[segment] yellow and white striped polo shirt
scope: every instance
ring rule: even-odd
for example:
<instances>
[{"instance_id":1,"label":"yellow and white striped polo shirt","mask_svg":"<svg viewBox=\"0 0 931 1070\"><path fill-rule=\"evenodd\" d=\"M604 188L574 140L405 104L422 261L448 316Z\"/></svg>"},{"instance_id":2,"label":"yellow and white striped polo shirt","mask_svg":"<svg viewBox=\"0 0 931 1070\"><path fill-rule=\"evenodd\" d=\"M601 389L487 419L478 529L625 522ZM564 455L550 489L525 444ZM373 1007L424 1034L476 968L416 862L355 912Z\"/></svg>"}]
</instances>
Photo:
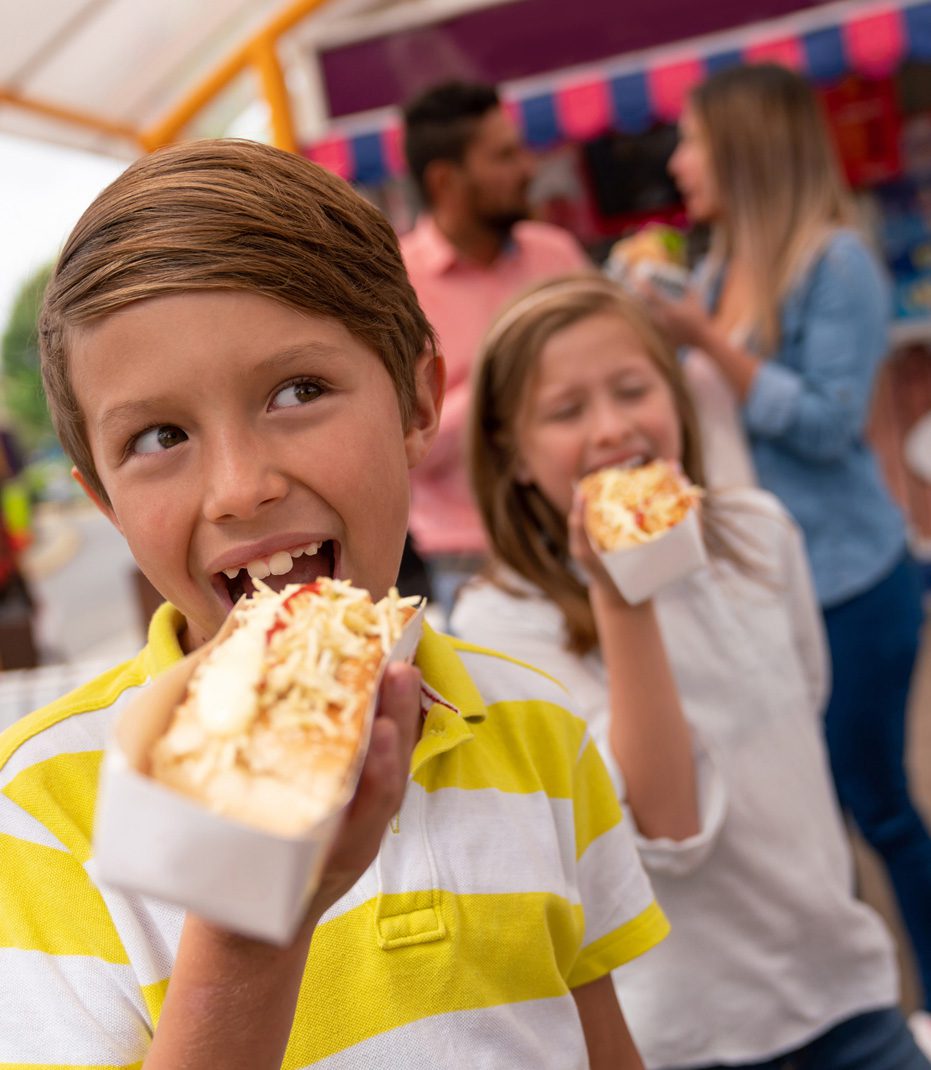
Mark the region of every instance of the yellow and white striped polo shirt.
<instances>
[{"instance_id":1,"label":"yellow and white striped polo shirt","mask_svg":"<svg viewBox=\"0 0 931 1070\"><path fill-rule=\"evenodd\" d=\"M664 938L668 927L644 875L604 767L582 721L564 711L562 688L529 667L426 630L416 658L433 701L412 759L412 777L402 809L388 829L379 856L355 887L325 915L314 937L283 1068L324 1067L328 1070L482 1068L575 1070L588 1064L571 989L599 978ZM183 618L167 604L154 617L147 646L138 657L20 722L0 737L0 1067L138 1067L156 1026L180 935L182 912L155 900L116 893L96 882L90 834L103 741L112 716L148 679L182 656L176 637Z\"/></svg>"}]
</instances>

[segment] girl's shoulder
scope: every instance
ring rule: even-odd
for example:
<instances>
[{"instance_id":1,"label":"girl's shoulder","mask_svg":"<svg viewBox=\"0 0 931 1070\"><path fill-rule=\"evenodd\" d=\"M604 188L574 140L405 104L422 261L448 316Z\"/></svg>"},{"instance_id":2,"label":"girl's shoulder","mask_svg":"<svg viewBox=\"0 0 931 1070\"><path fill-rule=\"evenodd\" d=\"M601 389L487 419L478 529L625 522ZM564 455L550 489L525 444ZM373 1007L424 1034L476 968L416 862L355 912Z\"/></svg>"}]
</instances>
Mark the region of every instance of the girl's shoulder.
<instances>
[{"instance_id":1,"label":"girl's shoulder","mask_svg":"<svg viewBox=\"0 0 931 1070\"><path fill-rule=\"evenodd\" d=\"M744 554L755 557L759 554L772 561L774 553L780 558L787 544L796 542L800 537L797 525L780 501L771 493L756 487L744 486L718 489L710 493L708 501L709 512L728 543Z\"/></svg>"},{"instance_id":2,"label":"girl's shoulder","mask_svg":"<svg viewBox=\"0 0 931 1070\"><path fill-rule=\"evenodd\" d=\"M542 591L511 569L497 564L489 573L476 576L460 590L451 619L454 634L467 636L494 624L524 630L529 626L534 630L548 630L561 627L562 617L557 606L548 599Z\"/></svg>"}]
</instances>

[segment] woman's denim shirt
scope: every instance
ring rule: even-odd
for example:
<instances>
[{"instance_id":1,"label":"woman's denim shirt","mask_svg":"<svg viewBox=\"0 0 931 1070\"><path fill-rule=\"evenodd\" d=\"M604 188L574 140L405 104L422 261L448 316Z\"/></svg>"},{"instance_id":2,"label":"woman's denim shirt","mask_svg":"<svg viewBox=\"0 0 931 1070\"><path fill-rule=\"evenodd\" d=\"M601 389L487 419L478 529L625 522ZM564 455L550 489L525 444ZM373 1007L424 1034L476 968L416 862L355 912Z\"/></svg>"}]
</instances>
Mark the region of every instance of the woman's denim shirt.
<instances>
[{"instance_id":1,"label":"woman's denim shirt","mask_svg":"<svg viewBox=\"0 0 931 1070\"><path fill-rule=\"evenodd\" d=\"M892 501L864 433L876 372L887 351L890 304L889 287L878 265L860 237L851 230L837 230L815 262L785 299L780 311L780 349L769 359L763 361L741 412L759 483L782 500L804 531L819 602L827 608L868 590L891 570L905 549L905 531L902 513ZM712 308L717 303L722 277L718 274L708 291Z\"/></svg>"}]
</instances>

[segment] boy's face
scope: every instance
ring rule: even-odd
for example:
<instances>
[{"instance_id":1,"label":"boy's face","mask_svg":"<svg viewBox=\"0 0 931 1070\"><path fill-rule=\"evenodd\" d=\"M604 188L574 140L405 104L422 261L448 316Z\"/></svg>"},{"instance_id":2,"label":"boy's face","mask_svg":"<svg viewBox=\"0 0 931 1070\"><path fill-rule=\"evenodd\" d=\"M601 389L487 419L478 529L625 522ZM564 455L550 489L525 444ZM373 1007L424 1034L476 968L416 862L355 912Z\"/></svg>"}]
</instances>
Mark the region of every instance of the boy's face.
<instances>
[{"instance_id":1,"label":"boy's face","mask_svg":"<svg viewBox=\"0 0 931 1070\"><path fill-rule=\"evenodd\" d=\"M329 574L351 579L381 598L395 581L407 525L409 500L408 468L423 458L436 431L443 377L426 355L419 361L417 399L409 431L403 429L395 386L379 356L337 322L304 314L253 293L202 291L149 299L75 331L69 364L76 394L85 418L93 458L111 504L103 510L126 538L141 569L160 592L187 616L186 648L193 649L215 633L241 591L252 589L247 574L273 573L264 581L276 587Z\"/></svg>"}]
</instances>

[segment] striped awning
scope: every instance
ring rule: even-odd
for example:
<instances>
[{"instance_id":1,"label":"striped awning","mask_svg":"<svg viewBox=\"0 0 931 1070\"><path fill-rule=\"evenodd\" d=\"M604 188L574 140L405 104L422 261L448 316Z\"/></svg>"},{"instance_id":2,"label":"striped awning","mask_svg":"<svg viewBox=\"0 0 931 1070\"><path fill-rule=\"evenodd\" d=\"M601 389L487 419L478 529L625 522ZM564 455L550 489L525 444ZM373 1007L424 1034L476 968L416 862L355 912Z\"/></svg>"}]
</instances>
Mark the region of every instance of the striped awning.
<instances>
[{"instance_id":1,"label":"striped awning","mask_svg":"<svg viewBox=\"0 0 931 1070\"><path fill-rule=\"evenodd\" d=\"M850 72L870 78L888 77L907 59L931 61L931 1L909 0L874 5L855 0L716 35L599 63L597 67L555 72L544 78L501 87L503 98L522 128L528 144L540 150L568 141L584 140L612 130L633 134L645 132L655 121L675 121L690 90L709 73L743 62L776 61L807 75L816 83L830 83ZM374 185L405 170L401 141L400 115L393 108L342 121L326 138L302 148L305 155L351 181Z\"/></svg>"}]
</instances>

